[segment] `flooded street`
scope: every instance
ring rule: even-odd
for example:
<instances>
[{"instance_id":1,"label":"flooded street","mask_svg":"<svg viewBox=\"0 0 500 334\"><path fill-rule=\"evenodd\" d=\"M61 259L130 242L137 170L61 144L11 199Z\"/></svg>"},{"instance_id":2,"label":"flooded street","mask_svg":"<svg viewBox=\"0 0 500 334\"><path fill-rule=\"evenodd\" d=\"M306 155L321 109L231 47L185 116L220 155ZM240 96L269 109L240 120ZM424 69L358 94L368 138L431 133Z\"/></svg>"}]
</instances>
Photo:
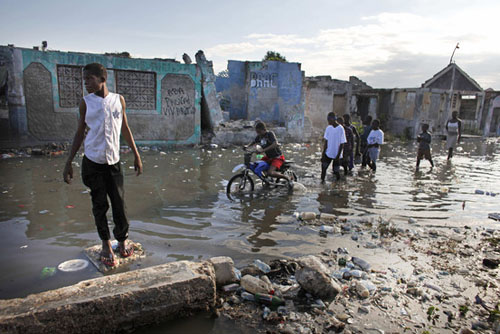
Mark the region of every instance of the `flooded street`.
<instances>
[{"instance_id":1,"label":"flooded street","mask_svg":"<svg viewBox=\"0 0 500 334\"><path fill-rule=\"evenodd\" d=\"M384 218L404 227L411 216L420 224L442 228L461 226L484 226L498 228L499 224L487 218L488 213L499 211L500 196L475 195L476 189L500 194L499 150L497 141L478 139L463 142L452 162L446 162L444 143L436 140L433 146L435 168L431 171L427 161L422 161L420 172L415 172L415 143L396 143L384 145L376 174L356 168L354 174L334 183L332 176L324 186L319 181L319 145L285 145L285 156L296 163L294 169L309 191L299 194L290 194L267 190L256 190L253 194L230 200L226 197L225 188L235 165L243 162L242 152L239 148L221 149L188 149L161 153L151 150L143 152L144 174L137 178L131 168L134 158L129 154L122 154L128 215L131 222L130 238L144 246L148 257L122 270L130 270L177 260L199 260L222 255L232 256L237 267L258 258L263 260L279 257L293 257L320 252L326 248L346 247L353 250L357 243L346 236L320 236L317 228L299 225L281 218L302 211L333 214L352 220ZM99 243L91 213L90 196L80 177L80 168L75 168L75 178L70 187L62 182L62 170L66 157L51 158L39 157L6 159L0 161L0 299L14 298L71 284L102 275L92 266L75 273L56 272L54 276L44 278L40 276L44 267L54 267L69 259L84 258L83 248ZM381 256L383 249L360 249L359 253L372 260L404 269L404 262L396 256ZM200 324L208 322L201 318Z\"/></svg>"}]
</instances>

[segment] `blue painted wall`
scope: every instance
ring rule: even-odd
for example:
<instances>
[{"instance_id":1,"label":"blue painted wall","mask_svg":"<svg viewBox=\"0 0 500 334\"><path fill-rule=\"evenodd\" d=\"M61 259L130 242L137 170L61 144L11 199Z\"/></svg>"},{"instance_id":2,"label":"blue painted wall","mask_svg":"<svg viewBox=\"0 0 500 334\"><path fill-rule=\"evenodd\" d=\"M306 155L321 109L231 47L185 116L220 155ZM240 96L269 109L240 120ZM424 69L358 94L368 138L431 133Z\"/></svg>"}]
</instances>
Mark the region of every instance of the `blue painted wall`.
<instances>
[{"instance_id":1,"label":"blue painted wall","mask_svg":"<svg viewBox=\"0 0 500 334\"><path fill-rule=\"evenodd\" d=\"M52 51L41 51L29 49L0 46L0 56L8 60L9 80L9 90L15 94L23 94L23 72L32 64L41 64L50 74L50 79L52 86L51 102L53 106L52 110L47 111L50 119L43 126L47 136L39 136L34 139L47 140L72 140L67 134L73 130L64 132L57 128L58 121L65 118L64 124L73 124L76 131L76 123L72 121L78 113L78 107L64 108L60 106L57 70L57 65L76 65L81 66L95 62L103 64L108 70L108 86L111 91L115 91L114 70L128 70L152 72L156 72L156 105L154 110L145 110L127 109L130 124L138 141L145 143L172 144L196 144L200 142L201 134L200 120L201 90L201 74L196 64L183 64L175 62L153 59L145 59L125 58L95 54ZM162 79L168 74L182 75L190 78L194 86L194 94L192 103L194 110L194 115L188 129L189 134L185 137L184 134L172 136L162 124L170 122L162 112L162 95ZM9 114L10 118L20 124L28 124L29 114L23 99L13 96L11 100L20 101L13 105ZM18 135L31 135L29 127L16 126ZM45 101L50 100L45 97Z\"/></svg>"},{"instance_id":2,"label":"blue painted wall","mask_svg":"<svg viewBox=\"0 0 500 334\"><path fill-rule=\"evenodd\" d=\"M216 89L226 99L230 101L229 110L231 119L261 120L281 126L285 126L289 129L302 129L304 117L304 100L302 92L302 83L303 75L299 63L286 63L275 61L254 62L228 61L229 78L218 77L216 81Z\"/></svg>"}]
</instances>

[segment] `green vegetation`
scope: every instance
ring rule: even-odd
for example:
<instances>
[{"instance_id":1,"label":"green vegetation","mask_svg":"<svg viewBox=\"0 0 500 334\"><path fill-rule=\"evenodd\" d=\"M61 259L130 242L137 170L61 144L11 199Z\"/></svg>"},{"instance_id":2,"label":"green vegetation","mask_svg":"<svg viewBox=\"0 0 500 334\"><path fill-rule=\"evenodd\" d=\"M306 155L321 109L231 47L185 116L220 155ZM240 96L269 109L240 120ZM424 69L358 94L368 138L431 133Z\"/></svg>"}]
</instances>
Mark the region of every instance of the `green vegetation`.
<instances>
[{"instance_id":1,"label":"green vegetation","mask_svg":"<svg viewBox=\"0 0 500 334\"><path fill-rule=\"evenodd\" d=\"M439 311L439 308L438 308L434 306L430 306L427 311L427 318L430 322L431 320L434 326L436 322L439 318L439 314L436 313Z\"/></svg>"},{"instance_id":2,"label":"green vegetation","mask_svg":"<svg viewBox=\"0 0 500 334\"><path fill-rule=\"evenodd\" d=\"M465 317L467 312L469 311L468 306L466 305L460 305L459 308L459 312L461 317Z\"/></svg>"},{"instance_id":3,"label":"green vegetation","mask_svg":"<svg viewBox=\"0 0 500 334\"><path fill-rule=\"evenodd\" d=\"M264 61L268 60L272 61L276 61L287 62L286 57L281 55L279 52L271 51L267 51L267 52L263 59Z\"/></svg>"}]
</instances>

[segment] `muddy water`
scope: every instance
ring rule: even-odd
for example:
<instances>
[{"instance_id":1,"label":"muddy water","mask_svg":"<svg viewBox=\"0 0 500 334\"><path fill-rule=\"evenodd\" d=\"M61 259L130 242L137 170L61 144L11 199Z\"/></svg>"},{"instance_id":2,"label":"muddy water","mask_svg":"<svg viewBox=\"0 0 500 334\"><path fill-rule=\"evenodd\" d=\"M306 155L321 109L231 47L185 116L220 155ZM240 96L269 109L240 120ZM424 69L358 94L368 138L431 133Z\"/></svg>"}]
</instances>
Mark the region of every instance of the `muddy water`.
<instances>
[{"instance_id":1,"label":"muddy water","mask_svg":"<svg viewBox=\"0 0 500 334\"><path fill-rule=\"evenodd\" d=\"M475 189L500 193L499 149L496 141L472 140L464 142L451 163L446 162L444 142L433 143L433 151L436 167L431 171L426 160L421 163L421 172L415 172L415 145L396 143L384 145L376 174L356 169L354 175L333 183L331 178L324 186L318 181L319 165L319 145L286 145L285 157L296 162L295 170L308 191L304 194L292 194L258 189L252 196L243 196L231 201L226 197L225 188L234 166L243 161L240 149L229 149L168 151L164 154L148 151L142 152L145 169L145 174L137 178L130 168L134 158L129 154L121 155L126 178L126 198L128 214L131 221L130 238L144 245L148 255L143 261L120 270L130 270L177 260L198 260L221 255L231 256L239 267L257 258L290 257L318 252L326 248L346 247L355 248L356 244L347 237L321 237L314 228L301 227L295 222L282 222L278 217L300 211L326 212L357 219L383 217L405 225L410 216L421 224L443 227L485 225L498 227L497 223L487 219L487 213L499 211L500 196L475 195ZM0 298L14 298L71 284L100 275L93 267L71 274L57 272L54 276L41 279L40 274L44 267L55 267L65 260L84 257L82 249L98 242L92 218L89 195L79 176L80 168L75 166L75 181L69 187L60 180L65 157L51 158L32 157L0 160ZM400 259L377 250L360 250L358 254L387 265L406 267Z\"/></svg>"}]
</instances>

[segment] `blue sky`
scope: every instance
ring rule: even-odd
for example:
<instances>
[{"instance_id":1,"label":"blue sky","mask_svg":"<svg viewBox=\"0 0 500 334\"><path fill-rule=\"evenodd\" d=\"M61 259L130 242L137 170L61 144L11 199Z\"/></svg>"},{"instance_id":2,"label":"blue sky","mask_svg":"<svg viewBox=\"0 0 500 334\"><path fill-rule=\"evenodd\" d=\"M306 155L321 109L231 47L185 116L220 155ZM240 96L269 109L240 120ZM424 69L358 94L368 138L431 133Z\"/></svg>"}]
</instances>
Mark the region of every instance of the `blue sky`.
<instances>
[{"instance_id":1,"label":"blue sky","mask_svg":"<svg viewBox=\"0 0 500 334\"><path fill-rule=\"evenodd\" d=\"M307 75L327 75L344 80L353 74L375 87L415 87L447 65L456 42L460 42L460 47L455 56L456 63L477 80L482 87L500 89L500 1L435 1L426 0L404 1L388 0L328 1L324 0L240 1L167 1L89 0L85 1L57 0L38 1L24 0L0 0L0 45L13 44L24 47L39 45L42 40L48 40L49 49L68 51L106 52L127 51L135 57L159 57L180 59L185 51L193 58L197 50L202 49L213 62L216 71L226 69L228 59L245 60L260 60L267 50L275 50L286 56L289 61L300 62Z\"/></svg>"}]
</instances>

